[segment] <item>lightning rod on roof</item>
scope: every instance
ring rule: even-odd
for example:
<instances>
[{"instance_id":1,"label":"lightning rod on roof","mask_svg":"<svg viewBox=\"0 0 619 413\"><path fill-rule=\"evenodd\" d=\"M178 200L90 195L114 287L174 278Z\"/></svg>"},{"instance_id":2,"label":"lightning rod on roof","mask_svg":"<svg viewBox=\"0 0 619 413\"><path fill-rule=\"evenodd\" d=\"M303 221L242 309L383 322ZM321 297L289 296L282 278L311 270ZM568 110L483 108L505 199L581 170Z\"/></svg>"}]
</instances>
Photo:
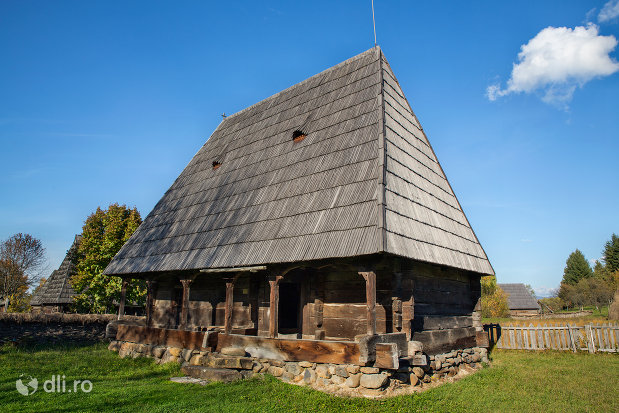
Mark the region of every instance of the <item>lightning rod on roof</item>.
<instances>
[{"instance_id":1,"label":"lightning rod on roof","mask_svg":"<svg viewBox=\"0 0 619 413\"><path fill-rule=\"evenodd\" d=\"M375 23L374 8L374 0L371 1L372 5L372 15L373 21L374 39L374 45L377 46L376 31Z\"/></svg>"}]
</instances>

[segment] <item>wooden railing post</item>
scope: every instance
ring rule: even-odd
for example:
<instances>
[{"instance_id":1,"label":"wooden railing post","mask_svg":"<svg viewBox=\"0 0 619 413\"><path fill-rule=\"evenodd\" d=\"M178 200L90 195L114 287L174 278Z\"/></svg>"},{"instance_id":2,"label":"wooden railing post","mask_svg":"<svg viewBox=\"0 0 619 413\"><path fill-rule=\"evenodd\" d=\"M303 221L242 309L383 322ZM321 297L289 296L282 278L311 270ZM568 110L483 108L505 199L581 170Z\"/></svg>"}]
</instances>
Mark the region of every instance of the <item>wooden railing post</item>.
<instances>
[{"instance_id":1,"label":"wooden railing post","mask_svg":"<svg viewBox=\"0 0 619 413\"><path fill-rule=\"evenodd\" d=\"M156 292L157 281L153 280L146 280L147 289L146 310L146 325L150 327L152 324L152 319L154 303Z\"/></svg>"},{"instance_id":2,"label":"wooden railing post","mask_svg":"<svg viewBox=\"0 0 619 413\"><path fill-rule=\"evenodd\" d=\"M225 308L224 319L224 331L226 334L230 334L232 330L232 321L233 305L233 301L234 279L227 279L226 282Z\"/></svg>"},{"instance_id":3,"label":"wooden railing post","mask_svg":"<svg viewBox=\"0 0 619 413\"><path fill-rule=\"evenodd\" d=\"M270 294L270 300L269 323L269 337L276 338L278 334L278 318L279 296L279 282L284 277L280 276L269 276Z\"/></svg>"},{"instance_id":4,"label":"wooden railing post","mask_svg":"<svg viewBox=\"0 0 619 413\"><path fill-rule=\"evenodd\" d=\"M121 291L121 296L119 305L118 316L118 320L120 320L124 317L125 309L126 293L128 285L128 280L124 279L122 280Z\"/></svg>"},{"instance_id":5,"label":"wooden railing post","mask_svg":"<svg viewBox=\"0 0 619 413\"><path fill-rule=\"evenodd\" d=\"M367 335L376 335L377 330L376 325L376 276L375 272L369 271L367 272L359 272L359 274L363 276L366 282L366 294L367 316Z\"/></svg>"},{"instance_id":6,"label":"wooden railing post","mask_svg":"<svg viewBox=\"0 0 619 413\"><path fill-rule=\"evenodd\" d=\"M179 329L185 329L187 325L188 309L189 301L190 285L192 281L191 279L184 279L180 280L183 287L181 307L181 313Z\"/></svg>"}]
</instances>

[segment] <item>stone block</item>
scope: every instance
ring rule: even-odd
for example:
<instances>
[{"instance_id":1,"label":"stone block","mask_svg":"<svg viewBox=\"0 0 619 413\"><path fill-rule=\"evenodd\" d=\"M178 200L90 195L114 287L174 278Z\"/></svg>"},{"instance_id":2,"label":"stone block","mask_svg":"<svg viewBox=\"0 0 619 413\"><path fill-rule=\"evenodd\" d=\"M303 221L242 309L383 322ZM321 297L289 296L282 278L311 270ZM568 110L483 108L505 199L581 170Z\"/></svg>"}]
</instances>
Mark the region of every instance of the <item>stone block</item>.
<instances>
[{"instance_id":1,"label":"stone block","mask_svg":"<svg viewBox=\"0 0 619 413\"><path fill-rule=\"evenodd\" d=\"M156 346L152 349L152 353L153 357L157 358L161 358L164 354L166 350L166 347L162 346Z\"/></svg>"},{"instance_id":2,"label":"stone block","mask_svg":"<svg viewBox=\"0 0 619 413\"><path fill-rule=\"evenodd\" d=\"M348 365L347 367L346 365L347 372L350 374L355 374L359 373L360 369L360 366L354 365Z\"/></svg>"},{"instance_id":3,"label":"stone block","mask_svg":"<svg viewBox=\"0 0 619 413\"><path fill-rule=\"evenodd\" d=\"M346 378L336 375L332 375L331 380L334 384L339 385L344 384L344 383L346 380Z\"/></svg>"},{"instance_id":4,"label":"stone block","mask_svg":"<svg viewBox=\"0 0 619 413\"><path fill-rule=\"evenodd\" d=\"M184 349L183 349L181 353L181 357L186 361L189 361L191 358L193 351L194 350Z\"/></svg>"},{"instance_id":5,"label":"stone block","mask_svg":"<svg viewBox=\"0 0 619 413\"><path fill-rule=\"evenodd\" d=\"M379 368L373 367L360 367L360 369L361 373L368 374L377 374L380 372Z\"/></svg>"},{"instance_id":6,"label":"stone block","mask_svg":"<svg viewBox=\"0 0 619 413\"><path fill-rule=\"evenodd\" d=\"M425 375L425 371L422 368L418 367L414 367L413 369L413 373L419 378L421 379Z\"/></svg>"},{"instance_id":7,"label":"stone block","mask_svg":"<svg viewBox=\"0 0 619 413\"><path fill-rule=\"evenodd\" d=\"M316 373L314 370L310 369L306 369L304 373L303 374L303 380L306 384L310 384L315 382L316 380Z\"/></svg>"},{"instance_id":8,"label":"stone block","mask_svg":"<svg viewBox=\"0 0 619 413\"><path fill-rule=\"evenodd\" d=\"M203 364L205 367L218 368L229 368L234 369L253 370L253 359L245 357L227 356L215 355L214 353L210 353L204 358Z\"/></svg>"},{"instance_id":9,"label":"stone block","mask_svg":"<svg viewBox=\"0 0 619 413\"><path fill-rule=\"evenodd\" d=\"M331 374L334 374L340 377L347 378L349 374L348 373L346 366L338 365L336 367L335 365L334 372Z\"/></svg>"},{"instance_id":10,"label":"stone block","mask_svg":"<svg viewBox=\"0 0 619 413\"><path fill-rule=\"evenodd\" d=\"M388 383L389 379L386 374L362 374L360 381L360 385L365 388L372 389L376 389L380 388L384 386Z\"/></svg>"},{"instance_id":11,"label":"stone block","mask_svg":"<svg viewBox=\"0 0 619 413\"><path fill-rule=\"evenodd\" d=\"M344 385L350 388L355 388L359 387L360 384L361 374L353 374L348 377L345 381Z\"/></svg>"},{"instance_id":12,"label":"stone block","mask_svg":"<svg viewBox=\"0 0 619 413\"><path fill-rule=\"evenodd\" d=\"M298 363L294 362L290 362L286 364L285 368L287 372L289 372L295 376L301 374L301 373L303 370Z\"/></svg>"},{"instance_id":13,"label":"stone block","mask_svg":"<svg viewBox=\"0 0 619 413\"><path fill-rule=\"evenodd\" d=\"M268 369L268 373L275 377L280 377L283 375L284 371L284 369L280 367L274 366L270 366Z\"/></svg>"},{"instance_id":14,"label":"stone block","mask_svg":"<svg viewBox=\"0 0 619 413\"><path fill-rule=\"evenodd\" d=\"M173 347L169 347L167 351L171 355L175 357L180 357L183 350L182 348Z\"/></svg>"},{"instance_id":15,"label":"stone block","mask_svg":"<svg viewBox=\"0 0 619 413\"><path fill-rule=\"evenodd\" d=\"M302 361L298 363L299 366L303 368L311 368L313 367L313 363L305 361Z\"/></svg>"},{"instance_id":16,"label":"stone block","mask_svg":"<svg viewBox=\"0 0 619 413\"><path fill-rule=\"evenodd\" d=\"M196 378L212 381L230 382L242 379L243 377L241 373L235 370L227 369L216 369L199 366L191 366L187 365L183 366L181 370L187 375Z\"/></svg>"},{"instance_id":17,"label":"stone block","mask_svg":"<svg viewBox=\"0 0 619 413\"><path fill-rule=\"evenodd\" d=\"M315 370L316 371L316 375L320 378L329 379L331 378L331 374L329 370L328 366L323 364L324 365L318 365Z\"/></svg>"},{"instance_id":18,"label":"stone block","mask_svg":"<svg viewBox=\"0 0 619 413\"><path fill-rule=\"evenodd\" d=\"M409 381L411 386L414 386L418 384L419 382L419 378L415 373L411 373L409 376Z\"/></svg>"}]
</instances>

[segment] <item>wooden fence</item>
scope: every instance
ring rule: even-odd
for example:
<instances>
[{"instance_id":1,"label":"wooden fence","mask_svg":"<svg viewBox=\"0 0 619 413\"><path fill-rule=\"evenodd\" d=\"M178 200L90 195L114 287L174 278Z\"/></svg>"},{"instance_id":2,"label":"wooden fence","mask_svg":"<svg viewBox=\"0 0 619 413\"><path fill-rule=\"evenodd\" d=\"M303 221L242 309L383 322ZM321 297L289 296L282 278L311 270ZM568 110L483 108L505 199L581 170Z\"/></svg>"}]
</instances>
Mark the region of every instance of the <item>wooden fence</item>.
<instances>
[{"instance_id":1,"label":"wooden fence","mask_svg":"<svg viewBox=\"0 0 619 413\"><path fill-rule=\"evenodd\" d=\"M484 329L488 332L490 344L498 348L506 349L539 350L552 349L556 350L587 351L591 353L600 352L619 352L619 325L615 323L602 325L590 324L582 326L576 326L568 324L559 324L539 325L535 326L489 324L484 325Z\"/></svg>"}]
</instances>

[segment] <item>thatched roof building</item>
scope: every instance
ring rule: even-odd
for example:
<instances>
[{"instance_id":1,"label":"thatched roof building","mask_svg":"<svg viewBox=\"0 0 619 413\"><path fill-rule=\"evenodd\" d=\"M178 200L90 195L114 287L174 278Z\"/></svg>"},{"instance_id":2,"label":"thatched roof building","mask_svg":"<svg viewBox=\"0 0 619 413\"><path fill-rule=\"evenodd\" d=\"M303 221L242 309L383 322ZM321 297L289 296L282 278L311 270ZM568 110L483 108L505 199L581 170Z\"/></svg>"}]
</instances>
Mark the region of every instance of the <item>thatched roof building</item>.
<instances>
[{"instance_id":1,"label":"thatched roof building","mask_svg":"<svg viewBox=\"0 0 619 413\"><path fill-rule=\"evenodd\" d=\"M473 315L479 296L479 277L494 273L486 255L468 221L421 126L380 48L375 47L224 119L105 270L105 274L146 279L150 290L147 308L149 328L191 330L220 329L224 338L238 334L268 337L325 340L353 340L360 334L405 334L407 338L427 342L435 350L470 344L480 326ZM140 340L150 335L142 331Z\"/></svg>"}]
</instances>

